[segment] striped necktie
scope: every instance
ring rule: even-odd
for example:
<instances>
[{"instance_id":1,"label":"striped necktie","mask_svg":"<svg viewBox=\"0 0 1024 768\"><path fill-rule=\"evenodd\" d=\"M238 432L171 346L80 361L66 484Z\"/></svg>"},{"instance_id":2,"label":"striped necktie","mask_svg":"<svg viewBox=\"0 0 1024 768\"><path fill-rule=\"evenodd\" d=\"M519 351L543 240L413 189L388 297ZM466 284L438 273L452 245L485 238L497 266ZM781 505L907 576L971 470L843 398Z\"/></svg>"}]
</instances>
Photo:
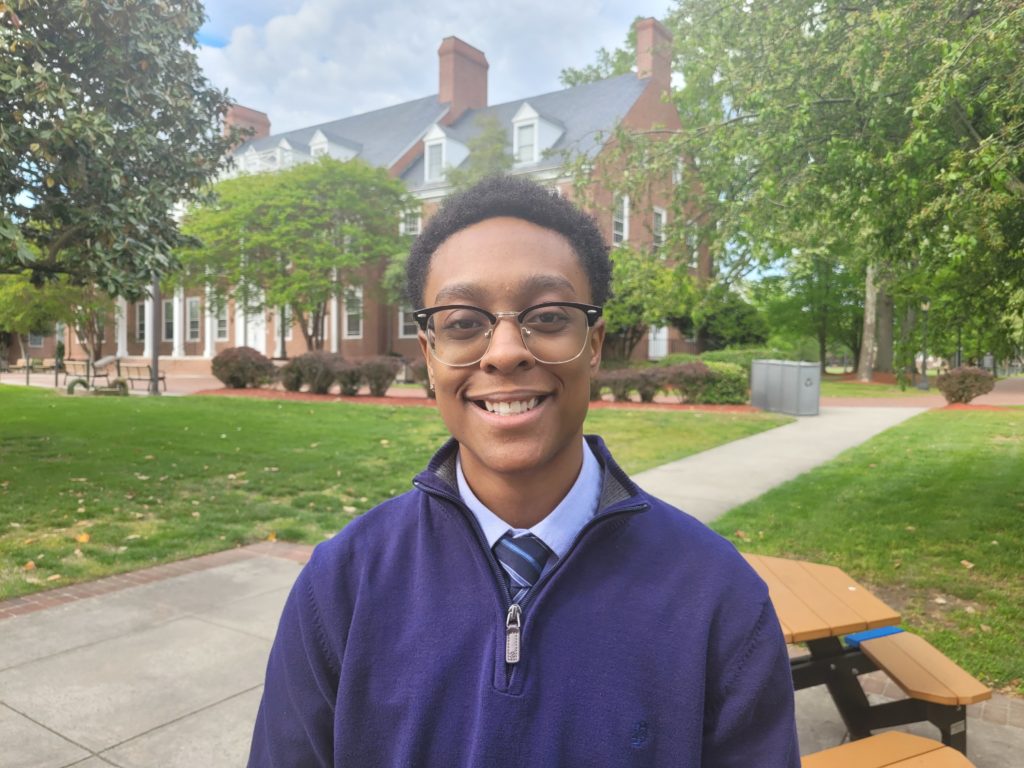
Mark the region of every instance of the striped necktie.
<instances>
[{"instance_id":1,"label":"striped necktie","mask_svg":"<svg viewBox=\"0 0 1024 768\"><path fill-rule=\"evenodd\" d=\"M494 552L505 573L514 603L521 602L543 571L545 563L553 553L539 538L529 532L513 538L509 531L494 546Z\"/></svg>"}]
</instances>

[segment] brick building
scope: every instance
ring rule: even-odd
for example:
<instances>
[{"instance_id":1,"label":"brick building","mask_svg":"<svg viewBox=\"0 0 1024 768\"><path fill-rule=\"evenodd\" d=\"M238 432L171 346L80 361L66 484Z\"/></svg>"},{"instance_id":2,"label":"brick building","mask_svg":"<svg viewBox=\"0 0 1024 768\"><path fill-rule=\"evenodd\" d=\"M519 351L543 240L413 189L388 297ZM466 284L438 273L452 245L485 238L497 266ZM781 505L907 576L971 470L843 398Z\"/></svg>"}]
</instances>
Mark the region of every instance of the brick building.
<instances>
[{"instance_id":1,"label":"brick building","mask_svg":"<svg viewBox=\"0 0 1024 768\"><path fill-rule=\"evenodd\" d=\"M583 157L596 168L612 162L605 142L617 127L638 130L679 128L678 115L667 98L671 76L671 37L656 19L638 20L636 72L496 105L488 104L488 64L485 54L456 37L444 38L439 49L439 93L355 116L274 135L268 115L236 104L228 113L226 123L252 128L254 135L234 150L235 167L230 174L271 172L328 155L343 161L355 158L385 169L405 183L421 207L396 224L405 234L415 234L452 188L445 175L468 160L470 140L492 119L504 127L514 164L510 173L527 175L570 198L575 193L567 159ZM272 357L293 356L306 351L301 332L284 316L285 338L281 339L282 312L272 309L246 315L234 301L217 311L202 293L182 291L132 305L122 300L101 353L148 359L157 344L165 369L207 373L212 356L230 346L251 346ZM414 358L419 354L411 307L391 304L375 291L383 265L368 268L361 285L345 286L327 310L325 348L355 360L388 352ZM672 212L672 179L667 179L643 200L632 200L595 185L586 191L587 206L600 222L609 243L649 248L661 243ZM694 345L671 329L654 329L636 351L637 357L659 357L674 351L694 351ZM692 248L690 271L704 278L711 274L711 263L704 249ZM68 357L85 357L72 332L68 331Z\"/></svg>"}]
</instances>

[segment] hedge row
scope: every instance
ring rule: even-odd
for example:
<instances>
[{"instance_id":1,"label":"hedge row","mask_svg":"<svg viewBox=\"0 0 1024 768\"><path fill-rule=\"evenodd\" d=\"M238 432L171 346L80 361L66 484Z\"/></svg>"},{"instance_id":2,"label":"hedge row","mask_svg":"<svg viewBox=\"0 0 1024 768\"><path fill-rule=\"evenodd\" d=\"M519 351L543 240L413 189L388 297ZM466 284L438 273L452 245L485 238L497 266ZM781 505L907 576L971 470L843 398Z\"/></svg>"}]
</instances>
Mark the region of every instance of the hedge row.
<instances>
[{"instance_id":1,"label":"hedge row","mask_svg":"<svg viewBox=\"0 0 1024 768\"><path fill-rule=\"evenodd\" d=\"M652 402L658 391L675 394L682 403L701 404L745 404L748 400L748 373L740 366L732 363L710 362L695 359L686 362L639 368L625 368L600 372L591 385L591 399L599 399L602 389L609 389L615 401L627 401L635 391L643 402Z\"/></svg>"},{"instance_id":2,"label":"hedge row","mask_svg":"<svg viewBox=\"0 0 1024 768\"><path fill-rule=\"evenodd\" d=\"M279 380L286 390L297 392L306 387L311 393L326 394L337 383L343 395L355 395L364 382L369 388L372 396L384 396L402 366L402 360L395 357L379 357L356 363L347 362L338 354L319 351L308 352L291 360L279 369L265 356L250 347L239 347L222 351L214 358L212 364L213 374L226 386L232 388L258 387Z\"/></svg>"}]
</instances>

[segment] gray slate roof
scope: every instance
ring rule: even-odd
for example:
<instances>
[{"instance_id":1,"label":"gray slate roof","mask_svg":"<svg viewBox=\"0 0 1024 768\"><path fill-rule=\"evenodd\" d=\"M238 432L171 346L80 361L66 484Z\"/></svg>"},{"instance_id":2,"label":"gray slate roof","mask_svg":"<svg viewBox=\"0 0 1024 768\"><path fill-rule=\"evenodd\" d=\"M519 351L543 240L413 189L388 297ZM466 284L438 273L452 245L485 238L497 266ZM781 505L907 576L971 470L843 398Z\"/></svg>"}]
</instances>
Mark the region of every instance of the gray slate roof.
<instances>
[{"instance_id":1,"label":"gray slate roof","mask_svg":"<svg viewBox=\"0 0 1024 768\"><path fill-rule=\"evenodd\" d=\"M236 148L234 156L240 156L252 147L259 151L276 147L283 137L293 148L306 153L310 152L309 143L319 129L329 140L358 152L360 158L371 165L389 167L434 123L441 118L446 109L433 95L366 113L248 141Z\"/></svg>"},{"instance_id":2,"label":"gray slate roof","mask_svg":"<svg viewBox=\"0 0 1024 768\"><path fill-rule=\"evenodd\" d=\"M444 128L448 136L465 144L479 132L478 121L484 116L493 116L506 128L508 147L512 146L512 119L524 103L528 103L543 118L564 128L564 133L550 150L534 164L517 166L517 170L537 171L557 168L563 165L565 153L593 156L599 151L608 135L635 104L649 81L639 79L632 73L574 87L466 112L454 125ZM422 156L407 169L402 177L412 191L445 184L424 184L424 160Z\"/></svg>"}]
</instances>

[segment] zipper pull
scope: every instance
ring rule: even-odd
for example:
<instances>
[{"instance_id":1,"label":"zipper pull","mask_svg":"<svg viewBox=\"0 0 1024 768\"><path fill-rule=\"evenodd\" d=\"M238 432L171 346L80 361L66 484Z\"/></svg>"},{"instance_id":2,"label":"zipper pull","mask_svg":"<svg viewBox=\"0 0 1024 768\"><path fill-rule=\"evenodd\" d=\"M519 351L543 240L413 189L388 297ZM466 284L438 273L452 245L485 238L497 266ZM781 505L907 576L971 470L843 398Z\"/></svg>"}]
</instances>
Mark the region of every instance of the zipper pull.
<instances>
[{"instance_id":1,"label":"zipper pull","mask_svg":"<svg viewBox=\"0 0 1024 768\"><path fill-rule=\"evenodd\" d=\"M506 619L506 647L505 660L507 664L514 664L520 661L520 644L521 616L522 612L519 604L514 603L509 607Z\"/></svg>"}]
</instances>

